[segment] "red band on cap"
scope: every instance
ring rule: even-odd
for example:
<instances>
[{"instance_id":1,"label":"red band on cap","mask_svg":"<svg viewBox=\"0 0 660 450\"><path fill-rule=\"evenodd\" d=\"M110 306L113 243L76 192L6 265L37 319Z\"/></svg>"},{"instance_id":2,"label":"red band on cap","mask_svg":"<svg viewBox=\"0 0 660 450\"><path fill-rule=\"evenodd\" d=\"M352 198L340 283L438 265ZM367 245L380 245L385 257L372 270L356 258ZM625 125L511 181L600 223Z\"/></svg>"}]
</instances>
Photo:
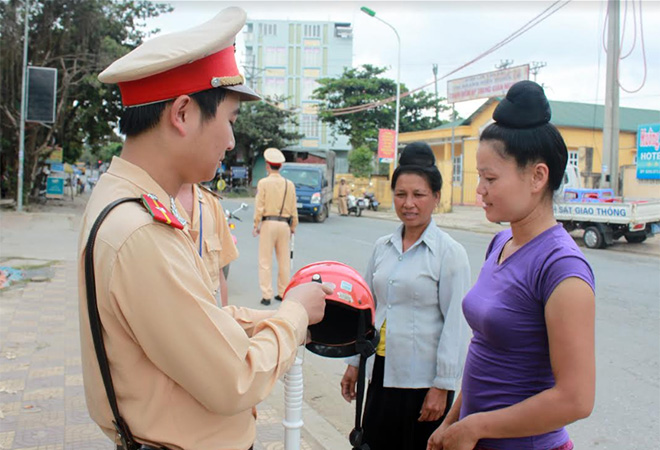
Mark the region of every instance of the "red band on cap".
<instances>
[{"instance_id":1,"label":"red band on cap","mask_svg":"<svg viewBox=\"0 0 660 450\"><path fill-rule=\"evenodd\" d=\"M216 86L211 85L212 78L240 77L234 54L234 45L206 57L142 79L118 83L122 97L122 101L125 106L133 106L171 99L181 95L189 94L224 85L235 85L241 83L222 83Z\"/></svg>"}]
</instances>

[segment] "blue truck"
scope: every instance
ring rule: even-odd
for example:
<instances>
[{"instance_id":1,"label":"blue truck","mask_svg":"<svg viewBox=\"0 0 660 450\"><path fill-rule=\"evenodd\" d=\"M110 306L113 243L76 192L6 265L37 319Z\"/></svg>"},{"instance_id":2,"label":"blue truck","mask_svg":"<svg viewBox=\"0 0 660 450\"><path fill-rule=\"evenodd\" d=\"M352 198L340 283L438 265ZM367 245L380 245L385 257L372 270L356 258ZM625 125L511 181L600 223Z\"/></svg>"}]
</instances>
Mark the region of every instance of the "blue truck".
<instances>
[{"instance_id":1,"label":"blue truck","mask_svg":"<svg viewBox=\"0 0 660 450\"><path fill-rule=\"evenodd\" d=\"M298 215L311 217L316 222L323 222L329 216L333 197L334 181L334 158L328 158L325 164L297 163L284 163L279 173L284 177L290 180L294 183L296 189L297 207Z\"/></svg>"}]
</instances>

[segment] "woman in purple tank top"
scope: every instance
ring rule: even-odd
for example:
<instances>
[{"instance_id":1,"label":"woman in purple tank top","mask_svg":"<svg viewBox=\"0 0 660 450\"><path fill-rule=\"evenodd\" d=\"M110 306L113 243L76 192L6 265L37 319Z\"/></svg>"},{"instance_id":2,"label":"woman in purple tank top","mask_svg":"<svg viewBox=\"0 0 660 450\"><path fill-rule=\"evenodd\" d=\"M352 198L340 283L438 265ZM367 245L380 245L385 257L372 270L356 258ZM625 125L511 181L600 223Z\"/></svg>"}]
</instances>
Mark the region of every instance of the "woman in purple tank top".
<instances>
[{"instance_id":1,"label":"woman in purple tank top","mask_svg":"<svg viewBox=\"0 0 660 450\"><path fill-rule=\"evenodd\" d=\"M523 81L513 85L493 113L494 122L483 131L477 152L477 168L480 178L477 190L489 222L510 222L511 228L498 234L490 244L478 280L463 300L463 312L473 332L465 365L461 391L448 415L429 440L427 449L458 450L571 450L573 445L564 426L591 414L595 395L595 359L594 338L595 300L593 271L572 238L556 221L553 214L553 194L560 188L567 161L567 148L559 132L550 122L551 110L541 86L530 81Z\"/></svg>"}]
</instances>

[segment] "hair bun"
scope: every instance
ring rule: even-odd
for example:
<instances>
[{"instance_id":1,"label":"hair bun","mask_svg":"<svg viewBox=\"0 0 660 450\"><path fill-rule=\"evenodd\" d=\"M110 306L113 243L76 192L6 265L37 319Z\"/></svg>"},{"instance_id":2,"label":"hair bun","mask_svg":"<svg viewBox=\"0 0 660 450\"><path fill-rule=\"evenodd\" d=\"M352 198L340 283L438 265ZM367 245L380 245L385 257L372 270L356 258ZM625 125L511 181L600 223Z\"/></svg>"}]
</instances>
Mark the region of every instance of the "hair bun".
<instances>
[{"instance_id":1,"label":"hair bun","mask_svg":"<svg viewBox=\"0 0 660 450\"><path fill-rule=\"evenodd\" d=\"M510 128L529 128L539 126L548 123L551 118L551 111L549 103L542 87L533 81L525 80L516 83L510 87L505 97L496 108L493 114L493 119L500 125Z\"/></svg>"},{"instance_id":2,"label":"hair bun","mask_svg":"<svg viewBox=\"0 0 660 450\"><path fill-rule=\"evenodd\" d=\"M404 166L435 167L435 157L431 148L427 143L421 142L414 142L407 145L403 150L399 159L399 165Z\"/></svg>"}]
</instances>

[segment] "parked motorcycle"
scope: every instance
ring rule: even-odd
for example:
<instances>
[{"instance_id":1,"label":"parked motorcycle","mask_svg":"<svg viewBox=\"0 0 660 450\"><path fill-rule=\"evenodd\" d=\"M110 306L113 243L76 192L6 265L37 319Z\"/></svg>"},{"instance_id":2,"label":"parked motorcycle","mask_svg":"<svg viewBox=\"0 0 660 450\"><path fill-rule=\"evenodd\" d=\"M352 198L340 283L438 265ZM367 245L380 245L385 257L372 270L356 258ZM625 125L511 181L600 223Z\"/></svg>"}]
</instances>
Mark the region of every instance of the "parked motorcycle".
<instances>
[{"instance_id":1,"label":"parked motorcycle","mask_svg":"<svg viewBox=\"0 0 660 450\"><path fill-rule=\"evenodd\" d=\"M241 218L235 215L237 213L248 208L248 203L241 203L240 207L231 212L229 209L225 209L225 216L230 230L235 230L235 223L233 223L234 220L238 221L242 221ZM227 280L229 271L230 264L228 264L222 268L225 278ZM237 244L237 240L236 236L232 233L232 239L235 245Z\"/></svg>"},{"instance_id":2,"label":"parked motorcycle","mask_svg":"<svg viewBox=\"0 0 660 450\"><path fill-rule=\"evenodd\" d=\"M347 204L348 214L354 213L358 217L362 215L362 210L366 208L363 197L358 198L351 194L347 194Z\"/></svg>"},{"instance_id":3,"label":"parked motorcycle","mask_svg":"<svg viewBox=\"0 0 660 450\"><path fill-rule=\"evenodd\" d=\"M377 199L375 198L375 194L372 192L364 192L363 196L366 208L375 211L379 210L378 209L379 203Z\"/></svg>"}]
</instances>

